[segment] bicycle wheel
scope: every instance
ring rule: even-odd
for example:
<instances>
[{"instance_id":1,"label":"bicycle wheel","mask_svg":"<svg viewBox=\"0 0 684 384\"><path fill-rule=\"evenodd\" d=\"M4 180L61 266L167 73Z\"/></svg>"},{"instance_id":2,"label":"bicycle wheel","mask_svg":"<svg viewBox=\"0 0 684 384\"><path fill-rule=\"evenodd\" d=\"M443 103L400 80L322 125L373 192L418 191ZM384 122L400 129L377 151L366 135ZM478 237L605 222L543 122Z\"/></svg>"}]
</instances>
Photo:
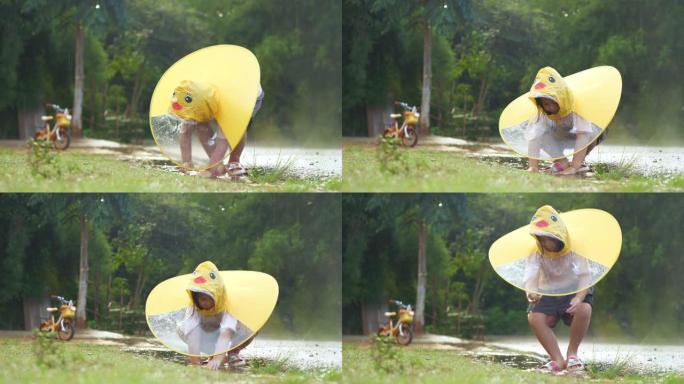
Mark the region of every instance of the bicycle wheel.
<instances>
[{"instance_id":1,"label":"bicycle wheel","mask_svg":"<svg viewBox=\"0 0 684 384\"><path fill-rule=\"evenodd\" d=\"M410 344L412 340L413 336L411 328L409 324L403 323L399 326L399 330L396 335L396 339L398 344L406 346Z\"/></svg>"},{"instance_id":2,"label":"bicycle wheel","mask_svg":"<svg viewBox=\"0 0 684 384\"><path fill-rule=\"evenodd\" d=\"M58 326L57 329L58 336L61 340L68 341L72 339L75 333L75 331L73 323L71 320L65 320L67 319L63 320L62 327Z\"/></svg>"},{"instance_id":3,"label":"bicycle wheel","mask_svg":"<svg viewBox=\"0 0 684 384\"><path fill-rule=\"evenodd\" d=\"M417 144L418 140L418 134L415 128L416 127L412 125L408 125L410 126L407 126L405 131L402 136L402 141L403 145L409 147L413 147Z\"/></svg>"},{"instance_id":4,"label":"bicycle wheel","mask_svg":"<svg viewBox=\"0 0 684 384\"><path fill-rule=\"evenodd\" d=\"M54 144L55 148L61 150L65 150L69 147L70 143L70 137L69 133L66 129L60 128L58 128L54 135Z\"/></svg>"}]
</instances>

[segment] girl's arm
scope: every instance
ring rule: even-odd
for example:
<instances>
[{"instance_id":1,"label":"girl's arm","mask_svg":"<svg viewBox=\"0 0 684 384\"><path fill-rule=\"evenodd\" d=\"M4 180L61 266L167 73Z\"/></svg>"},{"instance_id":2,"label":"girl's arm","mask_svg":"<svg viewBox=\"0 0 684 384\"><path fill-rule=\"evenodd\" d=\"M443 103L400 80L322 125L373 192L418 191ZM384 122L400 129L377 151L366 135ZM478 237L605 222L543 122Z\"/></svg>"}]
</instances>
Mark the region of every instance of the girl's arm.
<instances>
[{"instance_id":1,"label":"girl's arm","mask_svg":"<svg viewBox=\"0 0 684 384\"><path fill-rule=\"evenodd\" d=\"M207 367L212 370L216 370L220 368L223 362L225 357L225 353L230 349L231 344L231 340L235 331L228 329L221 332L216 344L214 351L222 351L222 353L216 355L207 363Z\"/></svg>"}]
</instances>

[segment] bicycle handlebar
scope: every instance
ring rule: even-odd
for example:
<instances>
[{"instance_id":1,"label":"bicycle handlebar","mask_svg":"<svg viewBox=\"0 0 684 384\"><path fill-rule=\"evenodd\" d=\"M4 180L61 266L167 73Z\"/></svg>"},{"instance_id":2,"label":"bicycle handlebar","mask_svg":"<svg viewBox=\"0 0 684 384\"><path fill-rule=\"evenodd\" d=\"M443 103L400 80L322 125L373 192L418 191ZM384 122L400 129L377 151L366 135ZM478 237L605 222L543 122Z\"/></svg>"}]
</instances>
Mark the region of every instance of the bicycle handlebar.
<instances>
[{"instance_id":1,"label":"bicycle handlebar","mask_svg":"<svg viewBox=\"0 0 684 384\"><path fill-rule=\"evenodd\" d=\"M405 110L411 110L417 107L412 106L407 103L399 101L395 101L394 104L396 106L400 107Z\"/></svg>"},{"instance_id":2,"label":"bicycle handlebar","mask_svg":"<svg viewBox=\"0 0 684 384\"><path fill-rule=\"evenodd\" d=\"M63 108L56 104L55 104L48 103L44 105L48 108L51 108L57 112L64 112L65 108Z\"/></svg>"},{"instance_id":3,"label":"bicycle handlebar","mask_svg":"<svg viewBox=\"0 0 684 384\"><path fill-rule=\"evenodd\" d=\"M388 300L389 305L390 304L394 304L401 308L405 309L409 307L411 305L409 304L405 304L398 300L397 300L392 299Z\"/></svg>"},{"instance_id":4,"label":"bicycle handlebar","mask_svg":"<svg viewBox=\"0 0 684 384\"><path fill-rule=\"evenodd\" d=\"M60 301L62 303L68 303L69 300L67 300L63 297L56 295L50 295L51 298Z\"/></svg>"}]
</instances>

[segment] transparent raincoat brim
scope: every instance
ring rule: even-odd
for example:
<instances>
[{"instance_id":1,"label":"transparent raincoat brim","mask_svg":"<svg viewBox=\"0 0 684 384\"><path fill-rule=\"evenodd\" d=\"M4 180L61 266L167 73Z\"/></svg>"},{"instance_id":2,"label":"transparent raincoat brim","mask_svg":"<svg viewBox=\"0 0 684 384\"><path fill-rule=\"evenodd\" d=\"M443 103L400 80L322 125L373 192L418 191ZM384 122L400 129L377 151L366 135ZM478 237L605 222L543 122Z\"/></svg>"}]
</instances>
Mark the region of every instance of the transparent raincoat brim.
<instances>
[{"instance_id":1,"label":"transparent raincoat brim","mask_svg":"<svg viewBox=\"0 0 684 384\"><path fill-rule=\"evenodd\" d=\"M196 171L203 171L215 167L223 162L230 152L229 150L224 158L214 163L209 163L210 156L206 153L204 149L198 133L196 132L198 123L191 121L183 120L171 113L164 114L150 117L150 125L153 137L163 155L173 162L177 166L190 169ZM194 166L190 167L183 161L180 146L180 139L182 124L186 124L190 130L191 161ZM215 120L203 124L211 129L210 138L208 142L209 146L216 143L219 127Z\"/></svg>"},{"instance_id":2,"label":"transparent raincoat brim","mask_svg":"<svg viewBox=\"0 0 684 384\"><path fill-rule=\"evenodd\" d=\"M617 110L621 96L622 80L619 71L613 67L607 66L600 66L563 77L573 95L573 111L601 131L589 135L585 143L577 144L572 140L572 145L562 145L567 148L562 154L554 155L547 153L548 156L536 156L529 153L525 136L526 128L530 121L537 119L540 112L536 105L530 100L531 92L526 93L518 97L507 106L502 113L499 120L499 132L503 141L521 156L539 160L556 160L570 157L577 153L586 149L595 142L605 131Z\"/></svg>"}]
</instances>

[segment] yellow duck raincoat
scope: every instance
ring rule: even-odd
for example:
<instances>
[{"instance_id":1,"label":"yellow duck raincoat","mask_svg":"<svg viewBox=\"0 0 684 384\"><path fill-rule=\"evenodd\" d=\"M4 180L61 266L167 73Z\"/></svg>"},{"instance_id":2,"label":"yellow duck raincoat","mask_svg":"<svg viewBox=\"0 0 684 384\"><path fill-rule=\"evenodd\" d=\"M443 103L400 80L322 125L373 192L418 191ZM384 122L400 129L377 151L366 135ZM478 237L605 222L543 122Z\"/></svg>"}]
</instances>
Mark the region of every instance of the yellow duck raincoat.
<instances>
[{"instance_id":1,"label":"yellow duck raincoat","mask_svg":"<svg viewBox=\"0 0 684 384\"><path fill-rule=\"evenodd\" d=\"M499 121L499 129L502 139L516 152L525 157L543 160L555 160L572 156L598 142L616 112L620 99L622 83L620 73L613 67L604 66L593 68L565 77L551 67L545 67L539 70L529 92L517 98L504 109ZM537 98L545 98L555 101L559 107L559 112L549 115L538 105Z\"/></svg>"},{"instance_id":2,"label":"yellow duck raincoat","mask_svg":"<svg viewBox=\"0 0 684 384\"><path fill-rule=\"evenodd\" d=\"M147 299L145 310L146 317L150 330L165 346L179 353L194 356L216 355L227 351L215 351L216 341L220 333L213 330L206 330L214 336L203 336L200 354L191 353L187 342L184 338L189 330L183 325L179 333L179 325L185 323L189 313L196 312L203 318L215 317L223 312L228 314L238 322L237 327L229 348L233 349L238 347L255 335L267 321L275 308L278 296L278 284L272 276L261 272L251 271L220 271L211 261L205 261L197 266L193 273L173 277L158 284L150 293ZM203 311L195 305L192 297L194 292L206 294L214 300L214 307ZM187 325L194 330L194 320Z\"/></svg>"},{"instance_id":3,"label":"yellow duck raincoat","mask_svg":"<svg viewBox=\"0 0 684 384\"><path fill-rule=\"evenodd\" d=\"M192 293L194 292L206 294L212 298L214 302L214 306L207 310L196 308L202 316L213 316L223 312L228 312L228 306L225 285L217 267L210 261L205 261L197 266L190 280L186 289L189 299L189 306L196 306L193 300Z\"/></svg>"},{"instance_id":4,"label":"yellow duck raincoat","mask_svg":"<svg viewBox=\"0 0 684 384\"><path fill-rule=\"evenodd\" d=\"M150 104L150 125L153 137L163 154L179 166L195 170L204 170L212 167L219 163L210 164L205 152L200 149L200 143L193 141L192 161L195 167L189 167L184 163L180 147L182 128L182 123L209 123L213 130L221 132L232 149L236 147L244 135L253 112L256 101L261 91L259 63L254 55L247 49L233 45L215 45L195 51L177 61L163 74L154 90ZM192 135L192 140L196 140L196 135Z\"/></svg>"},{"instance_id":5,"label":"yellow duck raincoat","mask_svg":"<svg viewBox=\"0 0 684 384\"><path fill-rule=\"evenodd\" d=\"M559 214L552 206L544 205L537 210L529 224L503 236L493 243L489 251L489 259L495 271L505 280L520 289L544 295L558 296L567 295L586 289L594 285L607 274L619 257L622 239L620 227L614 217L605 211L594 209L582 209ZM545 249L540 240L541 236L552 238L562 242L559 250Z\"/></svg>"}]
</instances>

